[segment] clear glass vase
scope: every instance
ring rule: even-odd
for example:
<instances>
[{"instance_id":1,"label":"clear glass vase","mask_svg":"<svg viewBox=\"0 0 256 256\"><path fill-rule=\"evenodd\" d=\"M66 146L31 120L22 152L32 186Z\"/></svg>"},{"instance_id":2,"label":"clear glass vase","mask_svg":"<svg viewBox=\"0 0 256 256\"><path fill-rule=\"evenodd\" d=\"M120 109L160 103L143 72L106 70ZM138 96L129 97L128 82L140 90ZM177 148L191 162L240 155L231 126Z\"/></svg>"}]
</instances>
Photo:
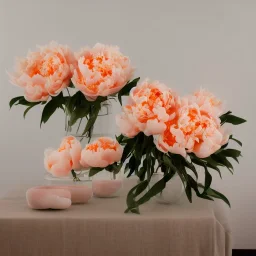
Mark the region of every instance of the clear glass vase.
<instances>
[{"instance_id":1,"label":"clear glass vase","mask_svg":"<svg viewBox=\"0 0 256 256\"><path fill-rule=\"evenodd\" d=\"M84 148L86 144L95 140L100 137L114 137L114 131L113 127L115 123L114 121L114 117L112 113L112 104L109 100L101 103L101 108L98 115L96 120L93 126L89 132L90 138L88 135L84 135L84 130L88 121L86 117L78 119L72 126L69 126L71 115L66 114L65 121L65 136L72 135L81 142L82 148ZM63 184L74 184L75 182L73 181L74 177L71 172L68 177L54 177L49 173L45 174L46 185ZM78 183L91 181L91 179L88 174L89 174L89 168L83 168L79 170L74 170L77 177L82 182L76 182Z\"/></svg>"},{"instance_id":2,"label":"clear glass vase","mask_svg":"<svg viewBox=\"0 0 256 256\"><path fill-rule=\"evenodd\" d=\"M173 204L177 203L180 199L184 192L184 187L182 182L180 178L176 173L172 178L172 179L167 182L166 185L165 189L160 193L155 196L155 198L158 203L165 204ZM151 187L157 182L163 178L163 174L161 173L157 173L152 176L151 181L149 185Z\"/></svg>"},{"instance_id":3,"label":"clear glass vase","mask_svg":"<svg viewBox=\"0 0 256 256\"><path fill-rule=\"evenodd\" d=\"M97 174L92 177L92 188L93 194L95 197L106 198L117 197L119 196L123 186L123 178L121 173L115 174L111 172L104 170Z\"/></svg>"}]
</instances>

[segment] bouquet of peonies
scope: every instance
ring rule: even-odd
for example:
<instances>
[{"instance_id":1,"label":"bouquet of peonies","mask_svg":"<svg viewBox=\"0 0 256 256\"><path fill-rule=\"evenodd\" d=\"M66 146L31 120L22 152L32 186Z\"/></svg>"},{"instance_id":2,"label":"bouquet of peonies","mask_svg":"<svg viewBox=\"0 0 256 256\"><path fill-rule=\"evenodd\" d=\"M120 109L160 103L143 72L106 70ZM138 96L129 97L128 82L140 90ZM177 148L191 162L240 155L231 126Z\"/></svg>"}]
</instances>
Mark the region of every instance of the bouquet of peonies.
<instances>
[{"instance_id":1,"label":"bouquet of peonies","mask_svg":"<svg viewBox=\"0 0 256 256\"><path fill-rule=\"evenodd\" d=\"M117 47L96 44L93 48L84 48L78 54L73 54L67 46L62 46L54 42L44 47L40 47L39 51L29 53L27 57L18 61L16 72L10 76L11 82L23 88L26 96L16 97L10 101L10 108L14 105L23 105L27 106L24 117L31 108L40 104L45 105L42 113L41 124L46 123L52 114L59 108L63 109L70 117L66 131L79 119L86 118L87 122L83 134L90 138L92 134L94 125L101 108L101 104L111 98L117 98L122 105L122 96L129 95L127 104L122 108L122 113L115 118L122 134L115 139L102 137L86 145L84 149L76 138L72 136L68 136L63 139L58 149L49 149L45 151L45 168L55 176L66 176L72 173L75 180L79 180L76 176L75 170L83 168L90 168L90 177L104 170L111 172L115 175L120 172L123 166L129 177L136 174L140 181L127 195L127 212L139 213L139 206L164 190L167 182L177 173L183 183L187 197L192 203L192 189L199 198L211 200L218 198L229 204L228 199L221 193L211 188L212 177L209 170L217 171L221 178L221 168L225 167L233 174L233 167L230 159L237 161L241 154L240 150L228 148L230 139L242 146L241 142L233 137L230 131L224 124L240 125L246 121L242 118L232 115L231 111L225 112L221 101L212 94L202 89L189 96L180 97L172 90L160 82L147 80L137 85L139 78L132 80L133 70L128 57L123 56ZM158 170L163 174L162 178L152 186L149 186L151 178ZM204 177L204 183L199 183L197 166L203 167ZM72 95L69 91L77 89Z\"/></svg>"},{"instance_id":2,"label":"bouquet of peonies","mask_svg":"<svg viewBox=\"0 0 256 256\"><path fill-rule=\"evenodd\" d=\"M130 81L133 75L134 70L131 65L129 58L125 56L120 52L118 47L97 44L92 48L84 48L79 52L74 54L67 46L60 45L52 41L49 45L41 47L35 52L29 52L26 58L18 59L16 65L15 72L9 75L11 83L24 89L24 96L15 97L10 102L10 108L14 105L23 105L27 107L24 113L24 118L30 109L37 105L44 105L40 125L47 122L52 115L58 108L62 109L69 118L68 126L64 128L68 131L79 119L86 118L88 121L81 135L86 135L90 138L94 124L101 109L102 103L106 102L116 96L121 102L121 96L128 95L130 88L136 84L138 79Z\"/></svg>"}]
</instances>

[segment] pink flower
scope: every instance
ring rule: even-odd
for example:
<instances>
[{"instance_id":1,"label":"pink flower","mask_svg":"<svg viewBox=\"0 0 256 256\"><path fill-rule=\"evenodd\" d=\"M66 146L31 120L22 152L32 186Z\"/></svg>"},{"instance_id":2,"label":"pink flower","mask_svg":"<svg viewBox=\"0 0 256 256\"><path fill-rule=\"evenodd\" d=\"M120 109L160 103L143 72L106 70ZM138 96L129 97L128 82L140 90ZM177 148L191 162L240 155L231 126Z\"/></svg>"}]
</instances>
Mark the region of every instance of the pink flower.
<instances>
[{"instance_id":1,"label":"pink flower","mask_svg":"<svg viewBox=\"0 0 256 256\"><path fill-rule=\"evenodd\" d=\"M219 99L214 95L210 92L204 89L199 89L201 90L197 91L192 95L184 98L183 100L187 101L191 104L196 103L199 107L201 112L205 112L209 114L211 116L216 119L216 122L219 122L219 117L223 114L224 110L223 104L220 99Z\"/></svg>"},{"instance_id":2,"label":"pink flower","mask_svg":"<svg viewBox=\"0 0 256 256\"><path fill-rule=\"evenodd\" d=\"M72 81L77 88L83 93L88 100L93 101L99 96L107 96L115 93L121 90L125 85L132 77L133 73L133 69L131 66L129 58L125 56L120 52L118 47L104 45L102 44L97 44L92 48L85 48L80 51L77 55L77 59L78 63L74 68L74 74L72 78Z\"/></svg>"},{"instance_id":3,"label":"pink flower","mask_svg":"<svg viewBox=\"0 0 256 256\"><path fill-rule=\"evenodd\" d=\"M214 96L209 94L202 96L201 92L192 97L184 98L182 99L182 103L177 112L176 118L170 121L166 122L167 129L161 134L154 137L154 141L158 149L163 152L169 152L182 155L182 156L186 157L186 153L193 153L200 158L206 158L220 149L223 144L227 143L229 136L228 132L221 127L220 120L216 114L220 113L219 102L214 97Z\"/></svg>"},{"instance_id":4,"label":"pink flower","mask_svg":"<svg viewBox=\"0 0 256 256\"><path fill-rule=\"evenodd\" d=\"M105 167L121 160L123 149L119 143L111 138L106 137L102 137L89 144L82 150L81 159L81 164L84 166L99 167L103 168Z\"/></svg>"},{"instance_id":5,"label":"pink flower","mask_svg":"<svg viewBox=\"0 0 256 256\"><path fill-rule=\"evenodd\" d=\"M58 177L63 177L68 176L71 171L73 168L73 164L71 156L69 152L65 150L64 151L60 151L52 149L48 149L46 150L45 151L45 157L44 161L45 169L53 175L53 176Z\"/></svg>"},{"instance_id":6,"label":"pink flower","mask_svg":"<svg viewBox=\"0 0 256 256\"><path fill-rule=\"evenodd\" d=\"M179 114L178 127L183 133L185 137L187 142L186 144L187 152L191 152L195 153L198 157L203 158L207 157L219 150L221 146L225 143L226 137L220 125L220 122L216 124L215 116L213 117L206 112L202 110L196 103L193 104L185 105L179 110Z\"/></svg>"},{"instance_id":7,"label":"pink flower","mask_svg":"<svg viewBox=\"0 0 256 256\"><path fill-rule=\"evenodd\" d=\"M81 167L80 163L81 155L82 148L80 143L75 137L71 136L66 136L68 137L64 137L58 150L61 151L65 150L69 151L73 164L73 169L76 170L80 169Z\"/></svg>"},{"instance_id":8,"label":"pink flower","mask_svg":"<svg viewBox=\"0 0 256 256\"><path fill-rule=\"evenodd\" d=\"M48 172L52 173L53 176L60 177L68 176L72 169L73 170L77 170L81 168L80 162L81 156L81 150L82 150L80 142L72 136L67 136L69 137L64 137L59 148L57 150L51 149L46 149L45 152L45 156L44 163L45 167Z\"/></svg>"},{"instance_id":9,"label":"pink flower","mask_svg":"<svg viewBox=\"0 0 256 256\"><path fill-rule=\"evenodd\" d=\"M119 127L122 134L130 138L131 138L137 135L140 131L136 126L129 118L127 113L121 113L121 114L116 116L116 123L118 127Z\"/></svg>"},{"instance_id":10,"label":"pink flower","mask_svg":"<svg viewBox=\"0 0 256 256\"><path fill-rule=\"evenodd\" d=\"M17 61L16 66L16 70L14 74L10 75L10 79L12 83L21 87L25 89L25 99L32 102L45 101L48 99L49 95L55 96L59 94L63 89L69 85L72 74L70 69L70 65L75 65L76 61L73 54L67 46L60 45L55 42L51 42L50 44L42 47L39 47L39 51L35 52L29 52L26 58L21 59Z\"/></svg>"},{"instance_id":11,"label":"pink flower","mask_svg":"<svg viewBox=\"0 0 256 256\"><path fill-rule=\"evenodd\" d=\"M184 157L186 157L186 144L187 142L183 132L177 127L177 118L174 118L176 119L167 122L166 125L166 129L163 133L154 136L154 142L158 150L159 150L165 153L169 152L182 155Z\"/></svg>"},{"instance_id":12,"label":"pink flower","mask_svg":"<svg viewBox=\"0 0 256 256\"><path fill-rule=\"evenodd\" d=\"M121 133L129 137L133 137L140 131L144 132L147 136L160 134L166 130L166 122L171 120L175 118L177 109L179 105L179 100L175 93L169 88L165 85L157 81L151 82L146 80L142 83L136 87L131 90L129 99L127 105L123 107L123 113L117 117L117 125L119 126Z\"/></svg>"}]
</instances>

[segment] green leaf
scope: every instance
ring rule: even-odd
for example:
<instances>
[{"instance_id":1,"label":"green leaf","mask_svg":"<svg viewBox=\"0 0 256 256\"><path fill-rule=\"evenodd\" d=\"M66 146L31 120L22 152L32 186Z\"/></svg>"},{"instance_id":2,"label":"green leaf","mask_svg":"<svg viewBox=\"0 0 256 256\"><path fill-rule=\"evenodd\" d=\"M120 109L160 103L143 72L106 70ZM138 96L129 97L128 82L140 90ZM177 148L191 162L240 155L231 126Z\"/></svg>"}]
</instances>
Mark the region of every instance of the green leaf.
<instances>
[{"instance_id":1,"label":"green leaf","mask_svg":"<svg viewBox=\"0 0 256 256\"><path fill-rule=\"evenodd\" d=\"M208 170L206 165L204 165L205 173L205 183L204 181L205 191L204 191L205 193L207 189L210 188L212 181L212 177Z\"/></svg>"},{"instance_id":2,"label":"green leaf","mask_svg":"<svg viewBox=\"0 0 256 256\"><path fill-rule=\"evenodd\" d=\"M169 167L173 166L173 165L170 158L166 155L163 155L163 161L165 165Z\"/></svg>"},{"instance_id":3,"label":"green leaf","mask_svg":"<svg viewBox=\"0 0 256 256\"><path fill-rule=\"evenodd\" d=\"M130 210L131 212L136 214L140 214L140 212L138 208L134 208Z\"/></svg>"},{"instance_id":4,"label":"green leaf","mask_svg":"<svg viewBox=\"0 0 256 256\"><path fill-rule=\"evenodd\" d=\"M143 180L145 181L140 182L140 186L137 187L134 194L134 198L141 194L148 186L149 183L148 180Z\"/></svg>"},{"instance_id":5,"label":"green leaf","mask_svg":"<svg viewBox=\"0 0 256 256\"><path fill-rule=\"evenodd\" d=\"M148 201L153 197L161 192L165 187L167 182L173 177L174 173L173 174L169 173L166 173L163 178L153 185L146 194L137 201L138 206L139 205L143 204Z\"/></svg>"},{"instance_id":6,"label":"green leaf","mask_svg":"<svg viewBox=\"0 0 256 256\"><path fill-rule=\"evenodd\" d=\"M140 79L140 77L137 78L133 80L134 81L129 82L119 91L118 95L118 99L121 105L122 105L122 98L120 97L127 95L129 95L130 90L137 85L137 84Z\"/></svg>"},{"instance_id":7,"label":"green leaf","mask_svg":"<svg viewBox=\"0 0 256 256\"><path fill-rule=\"evenodd\" d=\"M141 181L143 181L145 179L146 171L147 171L143 166L139 169L138 173L139 174L137 174Z\"/></svg>"},{"instance_id":8,"label":"green leaf","mask_svg":"<svg viewBox=\"0 0 256 256\"><path fill-rule=\"evenodd\" d=\"M50 100L45 106L43 110L41 119L40 126L40 128L42 124L47 122L52 115L57 109L59 106L57 102L53 100Z\"/></svg>"},{"instance_id":9,"label":"green leaf","mask_svg":"<svg viewBox=\"0 0 256 256\"><path fill-rule=\"evenodd\" d=\"M246 122L246 120L242 118L229 114L227 115L225 115L221 120L222 124L226 123L230 123L234 125L239 125Z\"/></svg>"},{"instance_id":10,"label":"green leaf","mask_svg":"<svg viewBox=\"0 0 256 256\"><path fill-rule=\"evenodd\" d=\"M135 186L131 189L130 190L127 195L126 201L127 205L128 208L126 209L125 213L129 212L131 209L136 208L137 208L137 205L134 199L134 193L137 189L138 187L143 186L143 182L141 182Z\"/></svg>"},{"instance_id":11,"label":"green leaf","mask_svg":"<svg viewBox=\"0 0 256 256\"><path fill-rule=\"evenodd\" d=\"M234 149L225 149L227 150L223 150L222 153L224 155L228 157L236 158L241 156L241 151Z\"/></svg>"},{"instance_id":12,"label":"green leaf","mask_svg":"<svg viewBox=\"0 0 256 256\"><path fill-rule=\"evenodd\" d=\"M207 193L207 195L211 196L211 197L223 200L230 208L231 206L231 205L229 201L226 196L225 196L221 193L211 188L208 188Z\"/></svg>"},{"instance_id":13,"label":"green leaf","mask_svg":"<svg viewBox=\"0 0 256 256\"><path fill-rule=\"evenodd\" d=\"M23 116L25 120L26 115L30 109L34 107L34 105L29 106L26 110L25 109Z\"/></svg>"},{"instance_id":14,"label":"green leaf","mask_svg":"<svg viewBox=\"0 0 256 256\"><path fill-rule=\"evenodd\" d=\"M123 152L121 160L122 163L124 163L127 158L128 158L131 153L133 153L134 148L136 144L136 138L132 138L134 139L131 139L127 141L125 146Z\"/></svg>"},{"instance_id":15,"label":"green leaf","mask_svg":"<svg viewBox=\"0 0 256 256\"><path fill-rule=\"evenodd\" d=\"M92 113L89 115L89 119L84 130L84 131L82 135L86 134L88 131L92 129L98 116L99 112L101 108L101 107L100 103L96 103L93 107Z\"/></svg>"},{"instance_id":16,"label":"green leaf","mask_svg":"<svg viewBox=\"0 0 256 256\"><path fill-rule=\"evenodd\" d=\"M92 177L93 176L104 169L105 168L93 167L91 169L90 167L89 176L90 177Z\"/></svg>"},{"instance_id":17,"label":"green leaf","mask_svg":"<svg viewBox=\"0 0 256 256\"><path fill-rule=\"evenodd\" d=\"M231 163L229 162L225 156L219 153L220 154L214 154L210 156L214 159L212 160L214 160L219 163L222 164L227 167L227 168L233 175L233 167Z\"/></svg>"},{"instance_id":18,"label":"green leaf","mask_svg":"<svg viewBox=\"0 0 256 256\"><path fill-rule=\"evenodd\" d=\"M225 119L226 117L227 116L233 112L229 111L219 117L222 123Z\"/></svg>"},{"instance_id":19,"label":"green leaf","mask_svg":"<svg viewBox=\"0 0 256 256\"><path fill-rule=\"evenodd\" d=\"M25 98L23 97L25 96L17 96L19 97L12 98L9 103L10 109L11 109L14 104L18 101Z\"/></svg>"},{"instance_id":20,"label":"green leaf","mask_svg":"<svg viewBox=\"0 0 256 256\"><path fill-rule=\"evenodd\" d=\"M89 114L89 105L85 107L78 106L74 109L70 116L69 125L72 126L78 121L76 120L83 118Z\"/></svg>"},{"instance_id":21,"label":"green leaf","mask_svg":"<svg viewBox=\"0 0 256 256\"><path fill-rule=\"evenodd\" d=\"M219 168L218 167L219 163L218 163L215 161L210 157L203 159L206 160L207 167L208 167L215 170L219 173L220 178L222 178L221 172Z\"/></svg>"},{"instance_id":22,"label":"green leaf","mask_svg":"<svg viewBox=\"0 0 256 256\"><path fill-rule=\"evenodd\" d=\"M192 203L192 190L190 185L188 184L187 183L185 190L185 192L190 203Z\"/></svg>"},{"instance_id":23,"label":"green leaf","mask_svg":"<svg viewBox=\"0 0 256 256\"><path fill-rule=\"evenodd\" d=\"M221 193L213 189L209 188L207 191L207 193L209 196L223 200L230 208L231 206L231 205L228 199Z\"/></svg>"},{"instance_id":24,"label":"green leaf","mask_svg":"<svg viewBox=\"0 0 256 256\"><path fill-rule=\"evenodd\" d=\"M231 134L230 139L234 141L242 147L242 142L236 139L235 139Z\"/></svg>"}]
</instances>

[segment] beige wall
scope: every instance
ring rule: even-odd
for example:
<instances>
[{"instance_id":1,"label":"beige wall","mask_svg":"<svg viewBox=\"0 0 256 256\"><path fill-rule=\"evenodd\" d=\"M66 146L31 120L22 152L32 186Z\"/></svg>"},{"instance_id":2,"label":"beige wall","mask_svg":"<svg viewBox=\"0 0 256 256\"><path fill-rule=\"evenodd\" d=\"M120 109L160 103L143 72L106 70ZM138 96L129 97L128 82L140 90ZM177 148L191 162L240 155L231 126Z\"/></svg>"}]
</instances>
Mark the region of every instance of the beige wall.
<instances>
[{"instance_id":1,"label":"beige wall","mask_svg":"<svg viewBox=\"0 0 256 256\"><path fill-rule=\"evenodd\" d=\"M46 0L42 1L24 0L0 0L0 108L0 155L1 169L0 188L1 192L17 183L23 183L41 179L44 171L42 161L44 148L58 144L63 132L64 118L60 113L40 130L39 125L41 111L34 109L27 116L26 122L22 118L23 108L17 108L9 112L8 101L21 93L20 89L9 84L4 70L12 68L14 57L26 54L28 48L33 49L35 44L44 44L53 39L70 46L75 50L84 45L92 45L96 42L117 44L132 60L142 78L148 77L161 80L182 94L191 92L200 86L204 86L226 100L228 108L250 120L247 124L234 130L235 135L243 141L243 158L240 165L235 165L237 171L233 177L224 169L223 181L215 180L216 188L220 189L230 198L232 205L232 223L236 248L256 248L256 216L255 193L256 177L254 144L255 146L255 128L256 60L256 1L230 1L226 0L214 1L189 1L134 0L126 1L102 0L60 1Z\"/></svg>"}]
</instances>

